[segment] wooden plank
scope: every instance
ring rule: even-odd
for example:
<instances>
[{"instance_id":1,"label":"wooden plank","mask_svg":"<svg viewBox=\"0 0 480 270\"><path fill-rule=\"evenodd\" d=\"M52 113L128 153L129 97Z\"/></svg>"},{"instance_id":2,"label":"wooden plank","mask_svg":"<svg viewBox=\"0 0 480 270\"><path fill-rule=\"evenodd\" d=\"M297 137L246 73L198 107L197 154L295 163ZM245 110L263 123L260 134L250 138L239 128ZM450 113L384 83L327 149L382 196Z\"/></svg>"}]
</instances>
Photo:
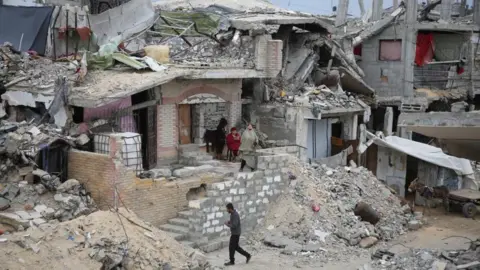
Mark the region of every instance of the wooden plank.
<instances>
[{"instance_id":1,"label":"wooden plank","mask_svg":"<svg viewBox=\"0 0 480 270\"><path fill-rule=\"evenodd\" d=\"M191 106L187 104L181 104L178 106L179 124L179 130L180 144L190 144L191 142Z\"/></svg>"},{"instance_id":2,"label":"wooden plank","mask_svg":"<svg viewBox=\"0 0 480 270\"><path fill-rule=\"evenodd\" d=\"M450 191L450 194L451 196L463 198L471 200L476 200L480 199L480 191L468 189L459 189L461 190Z\"/></svg>"}]
</instances>

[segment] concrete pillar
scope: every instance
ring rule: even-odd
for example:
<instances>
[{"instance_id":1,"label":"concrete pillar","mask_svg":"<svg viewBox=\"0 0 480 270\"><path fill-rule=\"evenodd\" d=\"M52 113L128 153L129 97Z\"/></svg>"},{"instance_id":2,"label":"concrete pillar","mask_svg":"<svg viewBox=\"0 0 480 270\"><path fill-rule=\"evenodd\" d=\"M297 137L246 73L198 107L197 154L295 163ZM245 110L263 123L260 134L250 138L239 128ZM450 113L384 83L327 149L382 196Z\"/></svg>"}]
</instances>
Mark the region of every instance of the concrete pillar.
<instances>
[{"instance_id":1,"label":"concrete pillar","mask_svg":"<svg viewBox=\"0 0 480 270\"><path fill-rule=\"evenodd\" d=\"M405 31L404 40L402 40L402 45L403 49L402 60L404 64L404 82L403 89L404 87L403 96L405 97L409 97L413 96L414 65L415 54L416 50L416 40L417 32L416 28L417 18L417 0L405 0L406 6L405 27Z\"/></svg>"},{"instance_id":2,"label":"concrete pillar","mask_svg":"<svg viewBox=\"0 0 480 270\"><path fill-rule=\"evenodd\" d=\"M360 8L361 16L362 16L362 18L365 13L365 9L363 0L358 0L359 8Z\"/></svg>"},{"instance_id":3,"label":"concrete pillar","mask_svg":"<svg viewBox=\"0 0 480 270\"><path fill-rule=\"evenodd\" d=\"M399 1L397 0L393 0L393 7L394 9L398 8L399 4Z\"/></svg>"},{"instance_id":4,"label":"concrete pillar","mask_svg":"<svg viewBox=\"0 0 480 270\"><path fill-rule=\"evenodd\" d=\"M239 127L240 123L241 125L242 117L242 101L234 101L230 102L228 125L228 130L232 127Z\"/></svg>"},{"instance_id":5,"label":"concrete pillar","mask_svg":"<svg viewBox=\"0 0 480 270\"><path fill-rule=\"evenodd\" d=\"M474 22L476 25L480 25L480 0L474 0L473 5L473 18Z\"/></svg>"},{"instance_id":6,"label":"concrete pillar","mask_svg":"<svg viewBox=\"0 0 480 270\"><path fill-rule=\"evenodd\" d=\"M199 137L195 138L195 143L199 143L197 144L203 143L203 136L205 132L205 108L202 103L202 105L199 106L199 117L198 122L199 120L198 127L198 136Z\"/></svg>"},{"instance_id":7,"label":"concrete pillar","mask_svg":"<svg viewBox=\"0 0 480 270\"><path fill-rule=\"evenodd\" d=\"M337 8L337 12L335 26L339 26L345 23L346 21L348 11L349 1L350 0L339 0Z\"/></svg>"},{"instance_id":8,"label":"concrete pillar","mask_svg":"<svg viewBox=\"0 0 480 270\"><path fill-rule=\"evenodd\" d=\"M451 14L452 10L453 0L442 0L442 2L440 5L440 17L442 20L449 21L451 18Z\"/></svg>"},{"instance_id":9,"label":"concrete pillar","mask_svg":"<svg viewBox=\"0 0 480 270\"><path fill-rule=\"evenodd\" d=\"M391 136L393 133L393 116L394 116L392 107L387 107L386 110L386 112L384 116L384 128L383 132L385 136Z\"/></svg>"},{"instance_id":10,"label":"concrete pillar","mask_svg":"<svg viewBox=\"0 0 480 270\"><path fill-rule=\"evenodd\" d=\"M373 21L377 21L381 19L382 18L383 8L383 0L373 0L372 3L372 19Z\"/></svg>"}]
</instances>

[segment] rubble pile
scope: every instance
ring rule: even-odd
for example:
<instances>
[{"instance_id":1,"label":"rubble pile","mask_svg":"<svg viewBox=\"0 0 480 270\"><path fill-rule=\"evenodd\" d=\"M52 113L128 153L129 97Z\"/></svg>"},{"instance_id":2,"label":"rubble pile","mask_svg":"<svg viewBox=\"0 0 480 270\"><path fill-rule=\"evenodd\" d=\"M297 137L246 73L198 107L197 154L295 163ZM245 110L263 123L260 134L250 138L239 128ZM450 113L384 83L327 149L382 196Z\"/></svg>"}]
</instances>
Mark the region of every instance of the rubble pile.
<instances>
[{"instance_id":1,"label":"rubble pile","mask_svg":"<svg viewBox=\"0 0 480 270\"><path fill-rule=\"evenodd\" d=\"M244 36L239 39L238 47L234 42L231 42L225 46L220 45L219 43L209 38L189 38L193 46L191 47L180 38L176 37L169 40L163 45L169 45L171 49L170 53L172 61L178 64L196 65L205 66L229 67L254 68L254 44L251 36Z\"/></svg>"},{"instance_id":2,"label":"rubble pile","mask_svg":"<svg viewBox=\"0 0 480 270\"><path fill-rule=\"evenodd\" d=\"M33 117L29 122L23 121L19 123L15 122L3 121L0 122L0 182L6 182L9 178L9 182L14 181L16 176L15 174L24 167L35 165L35 160L42 147L58 140L62 140L67 145L81 147L90 141L89 137L83 134L74 138L70 136L63 135L62 129L58 128L54 125L44 124L37 125L35 120L40 120Z\"/></svg>"},{"instance_id":3,"label":"rubble pile","mask_svg":"<svg viewBox=\"0 0 480 270\"><path fill-rule=\"evenodd\" d=\"M480 266L480 238L475 241L472 241L468 250L448 250L450 251L431 249L412 249L407 252L400 254L393 254L387 251L379 250L374 254L372 256L373 261L370 265L366 265L358 269L383 269L387 270L402 269L446 269L450 270L461 269L478 269Z\"/></svg>"},{"instance_id":4,"label":"rubble pile","mask_svg":"<svg viewBox=\"0 0 480 270\"><path fill-rule=\"evenodd\" d=\"M57 182L56 187L56 192L48 192L48 188L41 184L31 185L24 181L18 183L11 183L0 189L1 207L6 212L0 212L0 224L7 224L14 230L21 230L35 225L37 226L46 223L51 220L67 221L80 216L89 214L97 210L97 206L87 191L84 185L80 184L77 180L73 179L68 180L62 183L56 178L41 170L36 170L34 174L41 174L46 178L50 178L53 183Z\"/></svg>"},{"instance_id":5,"label":"rubble pile","mask_svg":"<svg viewBox=\"0 0 480 270\"><path fill-rule=\"evenodd\" d=\"M4 81L6 85L12 86L14 85L30 87L35 87L38 89L45 89L53 87L56 79L60 76L70 76L73 80L76 67L72 69L67 62L55 62L48 58L39 56L34 54L24 53L15 50L10 44L6 43L0 46L0 81Z\"/></svg>"},{"instance_id":6,"label":"rubble pile","mask_svg":"<svg viewBox=\"0 0 480 270\"><path fill-rule=\"evenodd\" d=\"M357 97L347 92L341 90L333 91L324 85L321 85L317 87L308 86L304 87L304 93L296 95L288 95L282 91L275 91L280 94L274 100L274 101L293 106L298 106L311 107L314 115L319 113L322 111L329 111L337 109L352 109L363 110L367 105Z\"/></svg>"},{"instance_id":7,"label":"rubble pile","mask_svg":"<svg viewBox=\"0 0 480 270\"><path fill-rule=\"evenodd\" d=\"M129 210L121 208L116 211L101 211L66 222L51 221L29 229L25 232L3 235L0 242L0 246L3 250L0 255L1 265L7 269L17 269L21 266L26 269L150 269L205 269L209 267L205 256L200 252L180 244L164 232L144 222Z\"/></svg>"},{"instance_id":8,"label":"rubble pile","mask_svg":"<svg viewBox=\"0 0 480 270\"><path fill-rule=\"evenodd\" d=\"M264 237L264 243L271 246L284 248L283 253L290 254L308 254L328 260L329 257L348 258L355 254L359 255L363 252L360 248L368 248L374 245L380 240L388 241L406 232L410 221L416 225L421 225L421 221L412 215L408 205L401 206L399 199L382 183L376 179L374 175L365 168L349 167L333 169L329 168L325 165L312 165L295 162L291 165L289 173L292 187L289 192L281 195L273 208L269 210L265 219L266 231L261 231L258 237ZM355 215L359 205L366 205L369 211L378 215L379 221L372 220L365 216L360 217Z\"/></svg>"}]
</instances>

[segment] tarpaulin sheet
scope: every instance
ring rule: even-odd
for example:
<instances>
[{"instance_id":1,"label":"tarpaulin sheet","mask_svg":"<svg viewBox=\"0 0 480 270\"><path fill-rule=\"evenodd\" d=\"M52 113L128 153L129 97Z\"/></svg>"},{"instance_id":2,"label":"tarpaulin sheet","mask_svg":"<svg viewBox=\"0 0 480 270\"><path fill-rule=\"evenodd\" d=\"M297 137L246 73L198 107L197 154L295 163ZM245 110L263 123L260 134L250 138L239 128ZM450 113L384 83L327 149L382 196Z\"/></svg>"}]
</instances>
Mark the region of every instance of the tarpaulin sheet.
<instances>
[{"instance_id":1,"label":"tarpaulin sheet","mask_svg":"<svg viewBox=\"0 0 480 270\"><path fill-rule=\"evenodd\" d=\"M390 148L433 164L454 170L459 175L468 175L473 174L473 172L470 161L463 158L459 158L445 154L441 149L430 145L410 140L395 136L388 136L384 138L374 137L374 143L380 146Z\"/></svg>"},{"instance_id":2,"label":"tarpaulin sheet","mask_svg":"<svg viewBox=\"0 0 480 270\"><path fill-rule=\"evenodd\" d=\"M9 42L17 49L21 49L22 51L35 50L39 55L44 55L46 46L48 30L53 10L53 7L31 7L9 6L0 6L0 43Z\"/></svg>"}]
</instances>

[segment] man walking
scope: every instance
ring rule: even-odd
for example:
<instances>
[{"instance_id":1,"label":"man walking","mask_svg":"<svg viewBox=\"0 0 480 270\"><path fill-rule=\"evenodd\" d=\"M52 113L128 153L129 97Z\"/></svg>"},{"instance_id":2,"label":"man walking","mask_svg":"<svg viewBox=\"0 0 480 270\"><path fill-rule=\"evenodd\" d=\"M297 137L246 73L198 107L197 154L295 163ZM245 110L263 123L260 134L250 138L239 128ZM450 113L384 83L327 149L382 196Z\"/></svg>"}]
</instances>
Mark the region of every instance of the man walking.
<instances>
[{"instance_id":1,"label":"man walking","mask_svg":"<svg viewBox=\"0 0 480 270\"><path fill-rule=\"evenodd\" d=\"M241 254L246 257L246 263L250 263L251 255L240 247L239 243L241 231L241 227L240 218L238 212L234 208L232 203L228 203L226 207L227 211L230 215L230 221L225 222L225 225L229 227L231 231L231 236L229 244L229 255L230 261L227 263L225 263L225 266L235 265L235 260L234 256L236 251L237 251Z\"/></svg>"}]
</instances>

